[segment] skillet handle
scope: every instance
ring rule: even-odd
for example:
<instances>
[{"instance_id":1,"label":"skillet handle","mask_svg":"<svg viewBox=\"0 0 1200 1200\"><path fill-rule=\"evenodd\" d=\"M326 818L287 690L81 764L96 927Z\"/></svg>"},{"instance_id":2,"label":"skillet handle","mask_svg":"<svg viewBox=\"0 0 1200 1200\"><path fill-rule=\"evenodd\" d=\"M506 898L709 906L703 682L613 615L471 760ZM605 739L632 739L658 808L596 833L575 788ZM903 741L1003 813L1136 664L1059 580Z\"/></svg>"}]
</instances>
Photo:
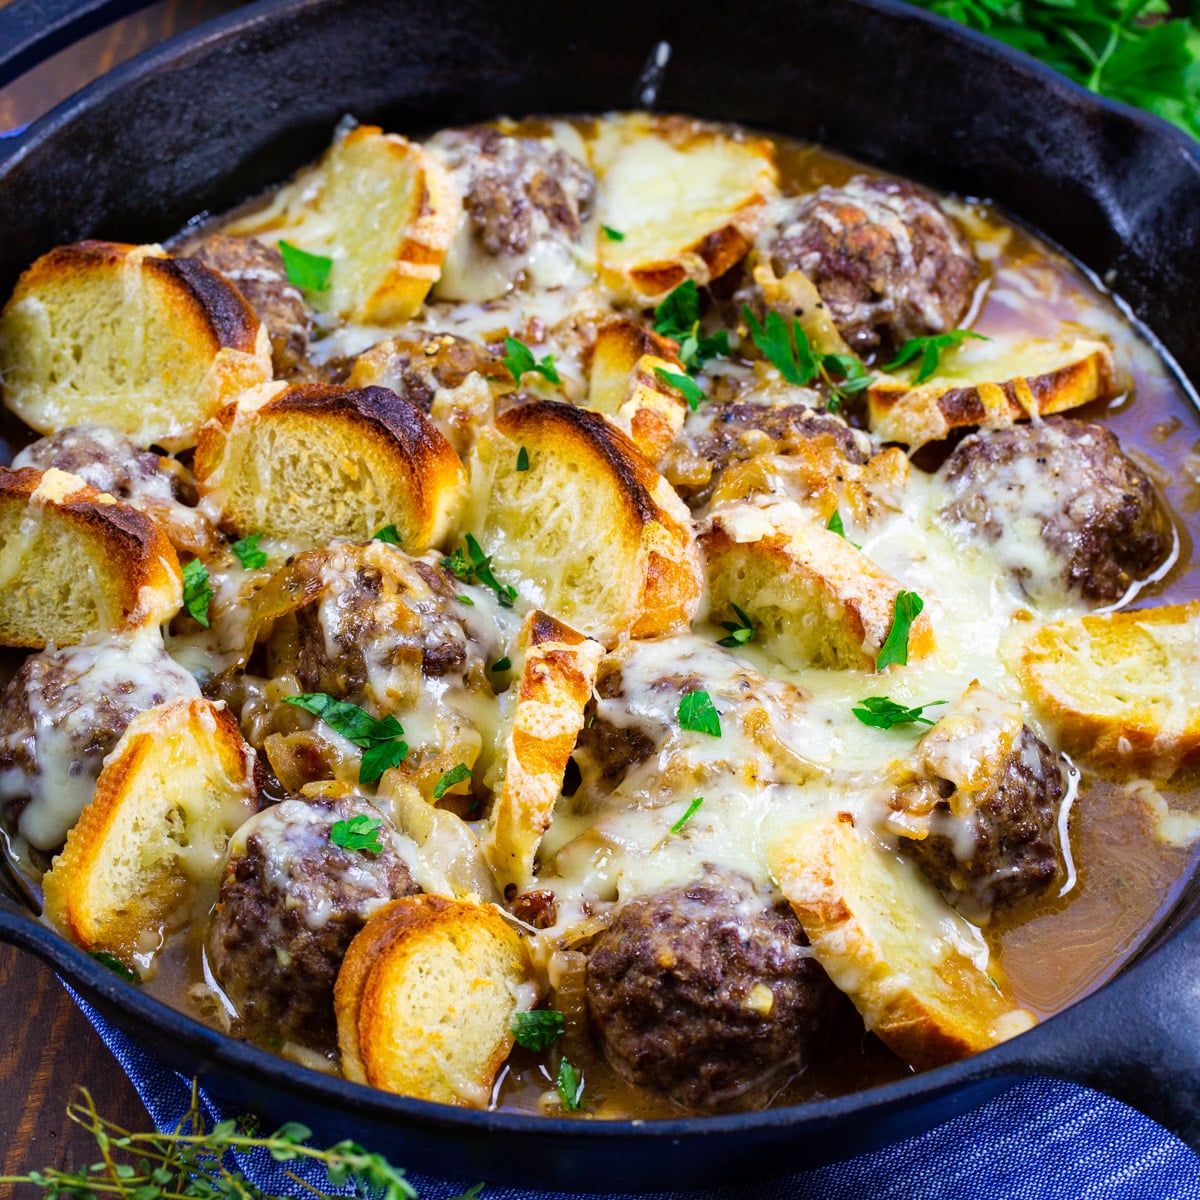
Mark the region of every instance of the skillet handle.
<instances>
[{"instance_id":1,"label":"skillet handle","mask_svg":"<svg viewBox=\"0 0 1200 1200\"><path fill-rule=\"evenodd\" d=\"M61 50L118 19L150 5L154 0L11 0L0 11L0 86L6 85Z\"/></svg>"},{"instance_id":2,"label":"skillet handle","mask_svg":"<svg viewBox=\"0 0 1200 1200\"><path fill-rule=\"evenodd\" d=\"M1018 1073L1048 1075L1093 1087L1129 1104L1154 1119L1200 1154L1200 918L1196 918L1156 951L1084 1001L1000 1048L998 1058L1008 1057L1011 1068Z\"/></svg>"}]
</instances>

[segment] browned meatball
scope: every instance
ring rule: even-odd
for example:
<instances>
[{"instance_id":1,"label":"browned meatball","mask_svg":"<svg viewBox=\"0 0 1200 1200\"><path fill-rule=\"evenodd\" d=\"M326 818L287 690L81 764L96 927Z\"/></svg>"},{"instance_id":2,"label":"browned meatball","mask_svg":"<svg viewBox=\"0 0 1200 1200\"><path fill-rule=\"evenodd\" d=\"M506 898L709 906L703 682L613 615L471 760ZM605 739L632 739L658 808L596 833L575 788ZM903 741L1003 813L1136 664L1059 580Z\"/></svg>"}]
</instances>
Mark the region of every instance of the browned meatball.
<instances>
[{"instance_id":1,"label":"browned meatball","mask_svg":"<svg viewBox=\"0 0 1200 1200\"><path fill-rule=\"evenodd\" d=\"M208 943L211 968L238 1012L243 1034L275 1045L289 1039L324 1050L336 1041L332 988L350 942L375 910L391 899L419 892L395 843L391 826L366 799L350 796L338 798L289 799L255 816L234 836ZM362 815L379 821L381 850L345 849L330 840L333 823Z\"/></svg>"},{"instance_id":2,"label":"browned meatball","mask_svg":"<svg viewBox=\"0 0 1200 1200\"><path fill-rule=\"evenodd\" d=\"M203 238L191 255L205 266L221 273L238 288L268 331L271 341L273 363L277 375L285 376L293 372L303 363L307 353L310 330L310 318L301 293L289 282L280 252L253 239L218 234Z\"/></svg>"},{"instance_id":3,"label":"browned meatball","mask_svg":"<svg viewBox=\"0 0 1200 1200\"><path fill-rule=\"evenodd\" d=\"M940 470L951 497L940 513L951 528L992 542L995 553L1034 598L1066 589L1101 604L1118 600L1135 580L1143 579L1165 560L1172 547L1172 529L1147 475L1122 452L1114 434L1097 425L1054 417L997 431L982 431L963 440ZM1043 565L1032 558L1025 544L1030 537L1040 537L1048 554Z\"/></svg>"},{"instance_id":4,"label":"browned meatball","mask_svg":"<svg viewBox=\"0 0 1200 1200\"><path fill-rule=\"evenodd\" d=\"M1027 727L1021 731L1011 751L969 813L955 817L945 800L936 805L930 817L930 835L922 840L900 838L900 848L918 862L925 874L953 901L975 918L986 918L993 909L1044 891L1058 875L1060 860L1056 822L1065 791L1058 756ZM953 793L953 784L939 780L944 792Z\"/></svg>"},{"instance_id":5,"label":"browned meatball","mask_svg":"<svg viewBox=\"0 0 1200 1200\"><path fill-rule=\"evenodd\" d=\"M814 283L844 339L860 354L882 346L894 349L910 338L943 332L954 327L968 308L979 269L967 239L932 194L907 181L856 176L841 188L826 187L799 202L792 218L782 223L768 251L776 275L799 269Z\"/></svg>"},{"instance_id":6,"label":"browned meatball","mask_svg":"<svg viewBox=\"0 0 1200 1200\"><path fill-rule=\"evenodd\" d=\"M743 876L710 874L694 884L627 902L589 956L586 991L590 1020L610 1064L627 1082L659 1091L684 1108L701 1112L761 1106L792 1076L805 1067L832 993L832 985L808 952L806 939L795 916L772 906Z\"/></svg>"}]
</instances>

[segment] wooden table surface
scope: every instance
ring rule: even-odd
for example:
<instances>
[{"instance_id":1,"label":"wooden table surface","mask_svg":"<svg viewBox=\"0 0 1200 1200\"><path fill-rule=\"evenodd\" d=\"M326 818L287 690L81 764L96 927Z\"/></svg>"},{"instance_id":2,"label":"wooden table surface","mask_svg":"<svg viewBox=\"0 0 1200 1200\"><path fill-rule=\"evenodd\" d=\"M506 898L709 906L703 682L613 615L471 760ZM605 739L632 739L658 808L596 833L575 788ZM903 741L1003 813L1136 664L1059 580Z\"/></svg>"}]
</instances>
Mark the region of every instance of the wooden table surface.
<instances>
[{"instance_id":1,"label":"wooden table surface","mask_svg":"<svg viewBox=\"0 0 1200 1200\"><path fill-rule=\"evenodd\" d=\"M5 1032L0 1040L0 1174L17 1174L43 1167L75 1167L96 1161L94 1142L65 1117L65 1107L80 1085L89 1088L101 1112L128 1128L149 1129L149 1118L134 1089L101 1041L64 991L53 972L28 955L0 945L0 1008ZM0 130L32 120L97 75L164 38L238 6L238 0L168 0L89 37L0 92ZM0 1193L34 1197L41 1190L26 1185L9 1194L0 1185Z\"/></svg>"}]
</instances>

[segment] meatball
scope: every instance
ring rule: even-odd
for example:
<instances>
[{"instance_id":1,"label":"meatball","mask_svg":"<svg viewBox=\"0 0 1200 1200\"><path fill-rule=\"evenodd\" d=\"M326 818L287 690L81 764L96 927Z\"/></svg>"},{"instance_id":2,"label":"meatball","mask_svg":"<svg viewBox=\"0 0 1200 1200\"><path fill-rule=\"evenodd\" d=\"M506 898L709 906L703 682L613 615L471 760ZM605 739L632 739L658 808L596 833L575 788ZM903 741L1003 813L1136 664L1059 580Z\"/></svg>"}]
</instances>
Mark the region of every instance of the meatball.
<instances>
[{"instance_id":1,"label":"meatball","mask_svg":"<svg viewBox=\"0 0 1200 1200\"><path fill-rule=\"evenodd\" d=\"M687 1110L716 1111L760 1106L807 1063L833 987L809 953L803 931L794 916L773 907L743 876L710 874L691 885L628 902L595 945L588 960L586 994L589 1017L611 1066L628 1082L659 1091Z\"/></svg>"},{"instance_id":2,"label":"meatball","mask_svg":"<svg viewBox=\"0 0 1200 1200\"><path fill-rule=\"evenodd\" d=\"M389 900L418 893L391 826L371 804L358 796L288 799L252 818L234 835L207 946L212 969L238 1013L243 1033L256 1039L275 1043L288 1039L328 1050L335 1041L333 985L349 944L373 912ZM379 851L342 848L329 838L334 822L365 816L381 822Z\"/></svg>"},{"instance_id":3,"label":"meatball","mask_svg":"<svg viewBox=\"0 0 1200 1200\"><path fill-rule=\"evenodd\" d=\"M306 357L310 331L310 318L301 293L289 280L280 252L253 239L219 234L203 238L191 256L205 266L222 274L237 287L267 330L271 340L273 364L277 375L289 375L302 365Z\"/></svg>"},{"instance_id":4,"label":"meatball","mask_svg":"<svg viewBox=\"0 0 1200 1200\"><path fill-rule=\"evenodd\" d=\"M1065 792L1058 756L1027 727L1022 729L1010 752L995 773L989 787L977 798L969 811L957 817L944 799L935 805L929 819L930 834L922 840L900 839L900 848L920 865L926 876L971 917L986 919L996 906L1005 906L1045 890L1059 874L1057 818ZM954 784L938 779L934 785L952 795Z\"/></svg>"},{"instance_id":5,"label":"meatball","mask_svg":"<svg viewBox=\"0 0 1200 1200\"><path fill-rule=\"evenodd\" d=\"M111 643L50 649L29 656L0 695L0 809L9 828L13 828L34 848L48 853L60 847L86 804L90 802L104 760L135 715L171 700L199 698L200 691L192 676L167 656L156 631L150 631L115 649Z\"/></svg>"},{"instance_id":6,"label":"meatball","mask_svg":"<svg viewBox=\"0 0 1200 1200\"><path fill-rule=\"evenodd\" d=\"M976 433L961 442L939 472L951 495L940 516L952 528L991 542L995 554L1033 598L1050 597L1065 590L1102 604L1120 600L1132 583L1149 575L1169 555L1173 540L1171 525L1146 474L1122 452L1114 435L1098 425L1051 417L1042 422ZM1028 543L1040 539L1046 554L1031 555Z\"/></svg>"},{"instance_id":7,"label":"meatball","mask_svg":"<svg viewBox=\"0 0 1200 1200\"><path fill-rule=\"evenodd\" d=\"M781 224L768 252L774 271L781 276L792 269L802 271L815 285L843 337L858 353L870 352L881 346L894 349L912 337L941 333L954 327L968 308L979 270L968 240L932 194L906 181L857 176L840 188L826 187L799 201L792 217Z\"/></svg>"}]
</instances>

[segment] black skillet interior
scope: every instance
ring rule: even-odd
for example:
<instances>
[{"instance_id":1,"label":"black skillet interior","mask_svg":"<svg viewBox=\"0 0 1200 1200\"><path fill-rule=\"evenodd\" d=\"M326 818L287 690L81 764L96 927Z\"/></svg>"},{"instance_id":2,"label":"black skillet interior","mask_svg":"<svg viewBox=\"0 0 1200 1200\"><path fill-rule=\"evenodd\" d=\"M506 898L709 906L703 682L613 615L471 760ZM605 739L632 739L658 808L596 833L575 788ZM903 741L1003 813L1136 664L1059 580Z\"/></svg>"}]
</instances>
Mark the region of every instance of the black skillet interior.
<instances>
[{"instance_id":1,"label":"black skillet interior","mask_svg":"<svg viewBox=\"0 0 1200 1200\"><path fill-rule=\"evenodd\" d=\"M1018 55L890 0L763 0L752 11L699 0L687 8L610 0L602 14L545 0L514 0L501 10L482 0L317 0L255 4L138 60L68 102L0 152L0 295L35 256L60 243L91 235L139 242L165 237L201 210L220 210L282 177L321 150L344 112L411 134L503 113L598 111L651 104L813 139L939 187L994 198L1066 248L1123 296L1190 375L1199 378L1200 156L1190 141L1156 120L1098 101ZM445 1109L326 1078L204 1029L129 987L34 921L15 899L0 898L0 935L50 961L121 1026L184 1073L197 1072L233 1106L257 1108L268 1120L303 1119L323 1141L350 1135L413 1167L456 1177L596 1191L699 1187L754 1178L848 1157L920 1131L982 1102L1017 1076L1042 1071L1094 1083L1137 1104L1198 1145L1200 1133L1200 890L1194 878L1181 905L1154 938L1159 948L1087 1001L989 1053L885 1088L800 1108L739 1116L647 1124L555 1121Z\"/></svg>"}]
</instances>

